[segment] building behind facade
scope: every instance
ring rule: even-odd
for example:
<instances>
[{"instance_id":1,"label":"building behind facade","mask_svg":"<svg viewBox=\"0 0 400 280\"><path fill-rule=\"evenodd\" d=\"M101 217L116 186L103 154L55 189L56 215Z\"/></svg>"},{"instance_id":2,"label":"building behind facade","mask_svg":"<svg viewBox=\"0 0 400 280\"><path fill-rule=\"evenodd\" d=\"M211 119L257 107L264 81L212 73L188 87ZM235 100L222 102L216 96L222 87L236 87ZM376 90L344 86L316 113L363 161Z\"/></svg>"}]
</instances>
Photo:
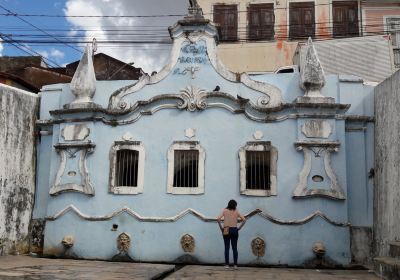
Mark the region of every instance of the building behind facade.
<instances>
[{"instance_id":1,"label":"building behind facade","mask_svg":"<svg viewBox=\"0 0 400 280\"><path fill-rule=\"evenodd\" d=\"M28 91L38 93L44 85L63 83L70 83L80 61L73 62L63 67L48 67L42 57L38 56L31 56L9 57L0 57L0 83ZM126 63L116 59L103 53L93 55L94 67L97 80L137 80L144 74L143 69L135 67L131 64Z\"/></svg>"},{"instance_id":2,"label":"building behind facade","mask_svg":"<svg viewBox=\"0 0 400 280\"><path fill-rule=\"evenodd\" d=\"M266 0L245 1L227 0L220 1L212 0L199 0L200 5L204 10L206 17L219 24L220 37L221 43L218 48L219 54L223 62L231 69L238 72L273 72L284 66L293 64L293 58L299 43L304 42L309 36L316 40L323 40L375 35L391 35L394 48L393 62L398 67L398 36L400 29L398 22L400 16L399 1L374 1L370 0L342 1L317 0L313 1L293 0L278 1ZM389 55L393 56L391 49ZM366 54L361 53L360 57Z\"/></svg>"}]
</instances>

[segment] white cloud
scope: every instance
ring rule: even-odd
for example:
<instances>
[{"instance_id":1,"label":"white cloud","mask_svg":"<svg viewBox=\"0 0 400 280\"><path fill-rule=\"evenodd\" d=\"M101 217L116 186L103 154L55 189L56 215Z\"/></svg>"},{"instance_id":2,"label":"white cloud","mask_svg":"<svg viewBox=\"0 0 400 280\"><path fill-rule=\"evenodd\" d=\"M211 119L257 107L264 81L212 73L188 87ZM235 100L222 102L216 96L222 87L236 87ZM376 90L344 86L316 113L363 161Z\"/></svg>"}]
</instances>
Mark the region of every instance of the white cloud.
<instances>
[{"instance_id":1,"label":"white cloud","mask_svg":"<svg viewBox=\"0 0 400 280\"><path fill-rule=\"evenodd\" d=\"M110 44L102 43L102 41L156 41L169 40L168 27L174 24L180 17L154 17L146 18L120 17L116 18L100 17L93 18L69 17L68 20L72 26L70 34L76 35L75 29L81 29L85 30L84 35L87 41L91 41L94 37L98 42L98 48L97 52L102 52L128 63L134 62L136 67L141 67L147 72L158 71L163 67L166 62L169 55L170 45L142 44ZM94 15L98 16L113 15L117 15L121 16L128 15L138 16L149 15L162 15L175 14L182 15L187 13L188 0L112 0L104 0L100 1L96 0L67 0L64 10L65 15L69 16L84 15Z\"/></svg>"},{"instance_id":2,"label":"white cloud","mask_svg":"<svg viewBox=\"0 0 400 280\"><path fill-rule=\"evenodd\" d=\"M65 57L65 53L57 49L53 48L49 50L36 51L42 56L42 57L59 61Z\"/></svg>"},{"instance_id":3,"label":"white cloud","mask_svg":"<svg viewBox=\"0 0 400 280\"><path fill-rule=\"evenodd\" d=\"M65 53L57 49L51 49L50 53L50 57L51 56L56 59L63 59L65 57Z\"/></svg>"},{"instance_id":4,"label":"white cloud","mask_svg":"<svg viewBox=\"0 0 400 280\"><path fill-rule=\"evenodd\" d=\"M46 51L37 51L37 53L38 53L43 57L45 58L49 58L49 53Z\"/></svg>"},{"instance_id":5,"label":"white cloud","mask_svg":"<svg viewBox=\"0 0 400 280\"><path fill-rule=\"evenodd\" d=\"M2 54L4 47L2 41L4 40L0 39L0 56L4 55Z\"/></svg>"}]
</instances>

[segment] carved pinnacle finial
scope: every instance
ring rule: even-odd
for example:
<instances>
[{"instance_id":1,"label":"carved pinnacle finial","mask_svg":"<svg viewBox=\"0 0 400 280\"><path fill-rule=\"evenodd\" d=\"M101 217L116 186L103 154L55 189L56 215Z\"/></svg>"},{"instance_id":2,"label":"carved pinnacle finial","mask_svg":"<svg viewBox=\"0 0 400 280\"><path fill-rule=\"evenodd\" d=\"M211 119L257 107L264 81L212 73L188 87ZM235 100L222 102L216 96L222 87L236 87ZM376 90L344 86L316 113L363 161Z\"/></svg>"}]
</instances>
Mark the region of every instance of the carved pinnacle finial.
<instances>
[{"instance_id":1,"label":"carved pinnacle finial","mask_svg":"<svg viewBox=\"0 0 400 280\"><path fill-rule=\"evenodd\" d=\"M198 4L197 0L189 0L190 7L193 8L200 8L199 4Z\"/></svg>"},{"instance_id":2,"label":"carved pinnacle finial","mask_svg":"<svg viewBox=\"0 0 400 280\"><path fill-rule=\"evenodd\" d=\"M96 79L95 72L93 64L92 55L92 50L90 45L87 45L84 53L81 59L74 75L71 82L70 86L72 93L75 97L75 100L69 105L88 104L92 104L92 97L94 96L96 89Z\"/></svg>"},{"instance_id":3,"label":"carved pinnacle finial","mask_svg":"<svg viewBox=\"0 0 400 280\"><path fill-rule=\"evenodd\" d=\"M325 75L320 61L312 41L311 37L309 37L306 47L305 56L301 62L301 86L305 91L305 97L322 97L320 90L324 87L325 83Z\"/></svg>"},{"instance_id":4,"label":"carved pinnacle finial","mask_svg":"<svg viewBox=\"0 0 400 280\"><path fill-rule=\"evenodd\" d=\"M202 9L198 3L197 0L189 0L189 5L190 5L188 10L189 12L189 17L194 18L203 18L203 13Z\"/></svg>"}]
</instances>

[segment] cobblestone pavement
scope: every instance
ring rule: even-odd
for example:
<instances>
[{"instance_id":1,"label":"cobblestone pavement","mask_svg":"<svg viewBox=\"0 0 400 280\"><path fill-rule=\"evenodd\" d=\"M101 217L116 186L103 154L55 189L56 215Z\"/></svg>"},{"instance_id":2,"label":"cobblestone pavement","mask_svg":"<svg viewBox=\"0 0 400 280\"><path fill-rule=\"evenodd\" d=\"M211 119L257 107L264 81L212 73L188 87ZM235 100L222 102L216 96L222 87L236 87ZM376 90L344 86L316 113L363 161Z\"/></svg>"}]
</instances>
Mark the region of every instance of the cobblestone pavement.
<instances>
[{"instance_id":1,"label":"cobblestone pavement","mask_svg":"<svg viewBox=\"0 0 400 280\"><path fill-rule=\"evenodd\" d=\"M262 279L271 280L269 279L280 280L337 280L341 279L346 280L378 280L379 278L372 272L365 270L322 270L300 269L274 268L263 268L241 267L237 270L230 269L226 269L222 266L187 266L165 278L168 280L187 280L224 279L233 279L254 280Z\"/></svg>"},{"instance_id":2,"label":"cobblestone pavement","mask_svg":"<svg viewBox=\"0 0 400 280\"><path fill-rule=\"evenodd\" d=\"M66 279L89 280L119 280L128 279L132 280L151 279L158 279L181 280L186 279L194 280L213 279L217 280L228 279L232 280L236 279L251 280L261 279L298 280L375 280L380 279L371 272L358 270L311 270L301 269L267 268L239 267L239 270L227 269L221 266L210 266L190 265L186 266L179 270L174 272L175 265L139 263L124 263L93 261L77 260L49 259L24 256L7 256L5 257L0 257L0 280L62 280Z\"/></svg>"}]
</instances>

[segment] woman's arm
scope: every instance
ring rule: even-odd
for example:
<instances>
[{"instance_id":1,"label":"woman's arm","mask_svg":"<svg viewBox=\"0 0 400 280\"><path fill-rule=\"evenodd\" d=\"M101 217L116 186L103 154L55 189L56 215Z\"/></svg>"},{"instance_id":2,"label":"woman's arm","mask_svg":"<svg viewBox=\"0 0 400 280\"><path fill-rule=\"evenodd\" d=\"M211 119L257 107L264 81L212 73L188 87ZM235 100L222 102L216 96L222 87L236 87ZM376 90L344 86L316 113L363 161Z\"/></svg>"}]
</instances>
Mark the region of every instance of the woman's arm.
<instances>
[{"instance_id":1,"label":"woman's arm","mask_svg":"<svg viewBox=\"0 0 400 280\"><path fill-rule=\"evenodd\" d=\"M221 223L221 220L223 216L223 213L221 213L217 218L217 222L219 226L220 229L223 230L223 227Z\"/></svg>"},{"instance_id":2,"label":"woman's arm","mask_svg":"<svg viewBox=\"0 0 400 280\"><path fill-rule=\"evenodd\" d=\"M241 223L239 227L238 226L238 230L239 230L244 226L246 222L246 218L242 215L239 213L238 213L240 220L241 218Z\"/></svg>"}]
</instances>

